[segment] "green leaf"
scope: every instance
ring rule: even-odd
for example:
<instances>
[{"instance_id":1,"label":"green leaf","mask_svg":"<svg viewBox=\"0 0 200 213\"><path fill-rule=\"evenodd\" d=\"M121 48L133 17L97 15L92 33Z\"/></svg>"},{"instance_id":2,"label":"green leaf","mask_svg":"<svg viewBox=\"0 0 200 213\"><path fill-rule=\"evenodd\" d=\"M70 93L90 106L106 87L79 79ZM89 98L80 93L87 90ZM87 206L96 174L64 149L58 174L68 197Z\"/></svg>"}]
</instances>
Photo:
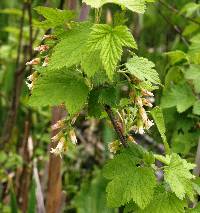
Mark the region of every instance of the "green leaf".
<instances>
[{"instance_id":1,"label":"green leaf","mask_svg":"<svg viewBox=\"0 0 200 213\"><path fill-rule=\"evenodd\" d=\"M143 210L135 211L138 213L175 213L183 213L185 212L184 208L185 206L185 202L181 200L180 200L176 197L174 193L169 192L165 192L159 193L159 192L155 194L154 198L148 206Z\"/></svg>"},{"instance_id":2,"label":"green leaf","mask_svg":"<svg viewBox=\"0 0 200 213\"><path fill-rule=\"evenodd\" d=\"M86 47L86 42L88 38L90 31L90 27L92 26L88 23L81 23L76 25L73 29L65 33L65 35L59 43L55 47L51 57L50 56L49 66L48 64L49 69L57 69L61 68L65 66L67 67L71 67L72 65L76 65L80 63L84 54Z\"/></svg>"},{"instance_id":3,"label":"green leaf","mask_svg":"<svg viewBox=\"0 0 200 213\"><path fill-rule=\"evenodd\" d=\"M128 150L123 153L119 154L112 160L106 164L103 170L103 173L105 177L111 180L108 185L106 190L107 194L108 206L113 207L118 207L127 203L132 200L141 208L145 208L150 202L153 197L154 189L156 185L156 179L153 171L151 168L143 167L137 167L136 165L139 161L138 157L134 156L131 150Z\"/></svg>"},{"instance_id":4,"label":"green leaf","mask_svg":"<svg viewBox=\"0 0 200 213\"><path fill-rule=\"evenodd\" d=\"M188 84L184 82L178 84L173 86L170 90L165 91L163 96L161 100L161 107L164 108L169 108L175 106L177 107L177 111L180 113L181 113L185 111L189 108L195 103L196 99L194 95L192 90Z\"/></svg>"},{"instance_id":5,"label":"green leaf","mask_svg":"<svg viewBox=\"0 0 200 213\"><path fill-rule=\"evenodd\" d=\"M84 2L92 7L97 8L99 8L103 6L104 4L109 3L113 3L123 6L121 7L125 7L134 12L140 13L144 13L146 8L146 2L153 2L153 0L139 0L141 1L135 0L124 0L126 1L122 0L83 0L83 2Z\"/></svg>"},{"instance_id":6,"label":"green leaf","mask_svg":"<svg viewBox=\"0 0 200 213\"><path fill-rule=\"evenodd\" d=\"M35 180L32 180L31 187L29 194L28 206L27 213L35 213L36 211L36 205L37 207L36 200L36 185Z\"/></svg>"},{"instance_id":7,"label":"green leaf","mask_svg":"<svg viewBox=\"0 0 200 213\"><path fill-rule=\"evenodd\" d=\"M64 68L64 69L53 71L51 72L49 71L39 76L34 85L34 86L31 97L30 98L30 105L35 106L45 106L49 105L53 106L65 103L69 112L71 114L75 113L80 110L84 105L86 103L87 97L89 90L86 84L85 83L84 78L76 72L75 71Z\"/></svg>"},{"instance_id":8,"label":"green leaf","mask_svg":"<svg viewBox=\"0 0 200 213\"><path fill-rule=\"evenodd\" d=\"M169 154L170 151L169 146L167 142L166 134L166 130L165 126L164 119L162 111L160 107L155 107L152 111L151 109L151 114L156 124L162 139L165 146L166 152L167 153Z\"/></svg>"},{"instance_id":9,"label":"green leaf","mask_svg":"<svg viewBox=\"0 0 200 213\"><path fill-rule=\"evenodd\" d=\"M160 84L160 81L159 76L155 69L154 70L155 65L154 63L145 58L139 57L135 55L131 59L130 58L126 64L126 66L129 72L133 75L139 79L143 81L148 80L148 81L156 84Z\"/></svg>"},{"instance_id":10,"label":"green leaf","mask_svg":"<svg viewBox=\"0 0 200 213\"><path fill-rule=\"evenodd\" d=\"M193 200L194 200L194 193L193 184L191 180L192 179L195 177L191 174L190 170L195 168L195 165L187 162L187 161L183 159L182 160L180 156L176 154L173 154L172 153L170 162L168 166L165 166L164 171L164 178L165 180L169 185L171 189L176 195L179 199L183 200L183 198L185 198L186 193L190 199Z\"/></svg>"},{"instance_id":11,"label":"green leaf","mask_svg":"<svg viewBox=\"0 0 200 213\"><path fill-rule=\"evenodd\" d=\"M169 58L170 60L170 64L172 65L179 64L184 62L188 62L189 60L187 54L180 50L175 50L177 51L173 51L165 53Z\"/></svg>"},{"instance_id":12,"label":"green leaf","mask_svg":"<svg viewBox=\"0 0 200 213\"><path fill-rule=\"evenodd\" d=\"M133 37L130 32L126 26L119 26L113 27L109 25L103 24L96 24L92 29L92 31L89 37L89 39L87 43L87 48L91 51L98 50L100 51L100 55L101 61L104 67L109 78L112 79L112 77L116 68L118 62L121 58L122 52L122 47L124 46L132 48L136 48L137 46Z\"/></svg>"},{"instance_id":13,"label":"green leaf","mask_svg":"<svg viewBox=\"0 0 200 213\"><path fill-rule=\"evenodd\" d=\"M111 209L106 206L106 195L105 190L107 183L106 179L102 177L101 172L100 174L99 170L95 176L95 178L90 181L84 182L81 187L81 189L75 198L74 203L78 213L115 213L116 211L115 209Z\"/></svg>"},{"instance_id":14,"label":"green leaf","mask_svg":"<svg viewBox=\"0 0 200 213\"><path fill-rule=\"evenodd\" d=\"M61 10L56 8L52 8L48 7L39 6L35 8L36 11L43 16L46 20L40 23L44 24L42 25L47 25L47 28L53 27L57 27L63 25L63 27L69 22L73 20L75 17L75 15L73 11L69 10Z\"/></svg>"},{"instance_id":15,"label":"green leaf","mask_svg":"<svg viewBox=\"0 0 200 213\"><path fill-rule=\"evenodd\" d=\"M197 100L194 104L193 109L193 113L197 115L200 115L200 100Z\"/></svg>"},{"instance_id":16,"label":"green leaf","mask_svg":"<svg viewBox=\"0 0 200 213\"><path fill-rule=\"evenodd\" d=\"M101 89L99 95L99 97L98 102L102 104L106 104L110 106L115 106L118 100L117 99L117 90L116 88L111 86L111 87Z\"/></svg>"},{"instance_id":17,"label":"green leaf","mask_svg":"<svg viewBox=\"0 0 200 213\"><path fill-rule=\"evenodd\" d=\"M88 113L90 117L100 118L103 110L104 110L103 106L98 102L99 100L99 91L97 90L92 90L89 95L88 104Z\"/></svg>"},{"instance_id":18,"label":"green leaf","mask_svg":"<svg viewBox=\"0 0 200 213\"><path fill-rule=\"evenodd\" d=\"M85 73L90 77L94 76L94 74L100 70L102 65L100 58L100 52L98 51L89 51L85 53L82 59L81 64L82 68L83 68Z\"/></svg>"},{"instance_id":19,"label":"green leaf","mask_svg":"<svg viewBox=\"0 0 200 213\"><path fill-rule=\"evenodd\" d=\"M185 79L190 80L192 80L194 87L195 91L198 93L200 93L200 82L199 84L200 80L200 65L190 65L190 66L186 71L184 74L185 74Z\"/></svg>"},{"instance_id":20,"label":"green leaf","mask_svg":"<svg viewBox=\"0 0 200 213\"><path fill-rule=\"evenodd\" d=\"M200 4L194 3L195 2L191 2L186 4L185 4L183 8L181 9L180 14L183 14L188 17L192 16L192 15L200 9Z\"/></svg>"}]
</instances>

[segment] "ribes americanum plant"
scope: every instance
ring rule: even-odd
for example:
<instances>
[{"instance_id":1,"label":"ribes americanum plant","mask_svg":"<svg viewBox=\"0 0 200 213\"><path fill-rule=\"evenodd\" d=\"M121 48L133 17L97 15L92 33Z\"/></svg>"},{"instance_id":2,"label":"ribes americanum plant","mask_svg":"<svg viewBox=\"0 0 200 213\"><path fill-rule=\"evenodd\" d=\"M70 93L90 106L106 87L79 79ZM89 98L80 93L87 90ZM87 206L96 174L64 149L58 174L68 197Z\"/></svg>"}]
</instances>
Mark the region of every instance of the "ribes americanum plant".
<instances>
[{"instance_id":1,"label":"ribes americanum plant","mask_svg":"<svg viewBox=\"0 0 200 213\"><path fill-rule=\"evenodd\" d=\"M114 158L107 163L103 169L103 176L109 180L107 187L107 205L112 208L125 206L124 212L165 213L200 212L196 197L200 189L197 182L199 181L191 172L195 165L184 160L177 154L172 152L167 141L163 115L159 106L152 109L154 98L153 91L162 86L158 74L155 69L154 63L145 58L137 56L134 51L138 48L136 42L126 24L126 9L136 13L144 13L148 2L153 2L153 0L127 1L113 0L85 0L84 2L95 9L95 21L79 22L75 21L75 14L69 11L37 6L36 11L44 17L44 21L37 23L39 27L51 29L52 34L44 35L41 46L35 48L39 53L37 57L26 64L33 66L33 72L28 78L27 84L31 91L30 104L35 107L62 105L66 105L68 115L66 119L60 121L51 127L55 129L61 130L52 140L58 142L58 146L50 151L56 155L63 155L71 143L76 144L76 135L73 127L80 113L84 111L88 118L107 119L111 122L119 139L108 145L110 150L115 154ZM164 144L165 155L158 155L147 151L135 142L130 132L144 134L156 123ZM113 3L121 6L121 13L112 16L108 10L106 19L103 17L102 8L105 3ZM156 174L161 171L165 174L163 180L158 179ZM156 161L161 161L162 167L157 167Z\"/></svg>"}]
</instances>

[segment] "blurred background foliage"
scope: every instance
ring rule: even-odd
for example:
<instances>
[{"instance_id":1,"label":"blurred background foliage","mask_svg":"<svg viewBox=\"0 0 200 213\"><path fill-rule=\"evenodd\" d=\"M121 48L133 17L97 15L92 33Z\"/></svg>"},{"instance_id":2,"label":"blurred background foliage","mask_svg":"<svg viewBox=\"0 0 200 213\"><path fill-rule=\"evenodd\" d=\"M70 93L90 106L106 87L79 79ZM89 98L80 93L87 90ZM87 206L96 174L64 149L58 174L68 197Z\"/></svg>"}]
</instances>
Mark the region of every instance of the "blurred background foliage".
<instances>
[{"instance_id":1,"label":"blurred background foliage","mask_svg":"<svg viewBox=\"0 0 200 213\"><path fill-rule=\"evenodd\" d=\"M33 54L31 48L37 46L48 28L40 26L41 17L32 9L38 5L74 10L78 19L80 12L89 11L88 19L94 18L94 12L77 0L34 0L25 2L18 0L0 0L0 6L0 131L2 138L0 145L0 212L4 213L11 212L46 212L56 212L50 208L57 208L57 212L99 213L122 212L122 209L108 209L106 205L105 194L106 181L101 174L101 169L106 159L111 157L107 144L116 138L110 124L103 120L99 121L94 119L87 120L83 114L79 119L76 130L79 146L70 148L62 160L50 156L49 150L51 134L51 123L58 115L50 109L46 108L36 109L31 109L27 103L29 92L25 84L25 80L30 71L23 66ZM136 15L126 10L128 19L124 20L119 7L108 4L103 9L103 14L109 8L113 14L118 15L120 21L125 21L138 42L138 54L154 61L163 85L156 93L155 103L163 107L167 129L167 136L174 151L189 159L194 161L198 144L200 132L200 124L199 120L200 112L200 102L199 98L200 90L200 2L188 0L159 0L149 5L145 15ZM155 128L150 131L148 136L133 135L137 141L148 149L159 153L163 152L161 140ZM51 172L59 174L51 183L57 191L53 194L49 187ZM48 196L57 202L54 207L48 207ZM24 19L23 33L20 26ZM9 112L15 111L8 120ZM32 36L33 44L30 44L30 35ZM7 132L11 132L10 137L5 136ZM6 125L7 120L11 121L11 125ZM18 52L21 44L20 55ZM30 10L32 18L30 22ZM57 162L52 165L52 161Z\"/></svg>"}]
</instances>

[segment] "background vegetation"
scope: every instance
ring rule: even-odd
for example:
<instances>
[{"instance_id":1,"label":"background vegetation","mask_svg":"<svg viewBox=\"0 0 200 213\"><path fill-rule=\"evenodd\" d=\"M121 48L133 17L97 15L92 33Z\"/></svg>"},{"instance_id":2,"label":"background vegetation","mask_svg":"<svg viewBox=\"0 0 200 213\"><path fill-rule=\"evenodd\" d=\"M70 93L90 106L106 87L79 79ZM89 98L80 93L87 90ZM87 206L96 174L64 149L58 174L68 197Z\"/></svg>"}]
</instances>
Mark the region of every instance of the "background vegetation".
<instances>
[{"instance_id":1,"label":"background vegetation","mask_svg":"<svg viewBox=\"0 0 200 213\"><path fill-rule=\"evenodd\" d=\"M51 33L48 23L42 23L44 18L39 11L33 10L38 6L45 6L73 11L77 21L94 20L96 12L87 5L77 0L29 0L25 1L15 0L1 0L0 6L0 127L1 138L0 143L0 212L37 212L41 213L72 212L87 213L132 212L127 208L108 208L106 204L106 186L108 182L102 175L101 170L106 161L112 157L107 144L116 140L117 136L111 124L104 116L101 120L95 118L89 119L83 109L75 125L75 131L78 142L78 146L69 145L68 150L61 158L50 153L50 149L56 145L51 142L51 137L58 133L50 127L68 114L63 106L33 108L28 103L30 93L25 82L32 69L24 64L38 55L33 49L41 44L43 35ZM137 14L126 10L126 20L120 11L120 7L112 4L103 5L102 20L110 12L116 19L130 28L138 45L137 55L147 58L155 63L162 85L155 93L154 105L160 105L163 110L166 128L167 139L173 151L189 161L198 164L192 173L198 177L200 173L200 59L200 5L199 1L183 0L158 0L148 6L145 14ZM153 127L148 133L143 135L131 133L136 142L148 150L158 154L164 154L164 147L157 128ZM122 62L126 60L128 52L122 56ZM163 179L163 172L157 174L159 179ZM52 22L58 23L57 18L52 16ZM157 166L162 167L161 163L157 161Z\"/></svg>"}]
</instances>

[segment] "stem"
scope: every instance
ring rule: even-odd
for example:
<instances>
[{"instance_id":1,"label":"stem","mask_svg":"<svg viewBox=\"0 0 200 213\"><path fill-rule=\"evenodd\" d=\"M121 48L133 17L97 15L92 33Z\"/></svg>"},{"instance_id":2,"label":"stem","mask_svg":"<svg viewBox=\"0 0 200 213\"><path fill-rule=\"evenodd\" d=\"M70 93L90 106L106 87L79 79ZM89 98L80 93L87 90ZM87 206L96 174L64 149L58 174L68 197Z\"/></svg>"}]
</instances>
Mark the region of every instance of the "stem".
<instances>
[{"instance_id":1,"label":"stem","mask_svg":"<svg viewBox=\"0 0 200 213\"><path fill-rule=\"evenodd\" d=\"M110 119L115 130L120 141L125 148L129 147L128 146L127 141L126 143L126 138L123 133L122 130L119 125L118 122L114 116L113 112L110 106L106 105L105 106L105 110L107 113Z\"/></svg>"},{"instance_id":2,"label":"stem","mask_svg":"<svg viewBox=\"0 0 200 213\"><path fill-rule=\"evenodd\" d=\"M199 138L198 145L196 154L195 161L196 166L193 171L193 174L198 177L200 174L200 136Z\"/></svg>"},{"instance_id":3,"label":"stem","mask_svg":"<svg viewBox=\"0 0 200 213\"><path fill-rule=\"evenodd\" d=\"M179 11L177 9L163 1L164 0L159 0L158 2L164 6L169 10L176 14L180 15L181 16L187 20L196 24L200 25L200 22L192 18L186 16L182 14L179 14Z\"/></svg>"}]
</instances>

